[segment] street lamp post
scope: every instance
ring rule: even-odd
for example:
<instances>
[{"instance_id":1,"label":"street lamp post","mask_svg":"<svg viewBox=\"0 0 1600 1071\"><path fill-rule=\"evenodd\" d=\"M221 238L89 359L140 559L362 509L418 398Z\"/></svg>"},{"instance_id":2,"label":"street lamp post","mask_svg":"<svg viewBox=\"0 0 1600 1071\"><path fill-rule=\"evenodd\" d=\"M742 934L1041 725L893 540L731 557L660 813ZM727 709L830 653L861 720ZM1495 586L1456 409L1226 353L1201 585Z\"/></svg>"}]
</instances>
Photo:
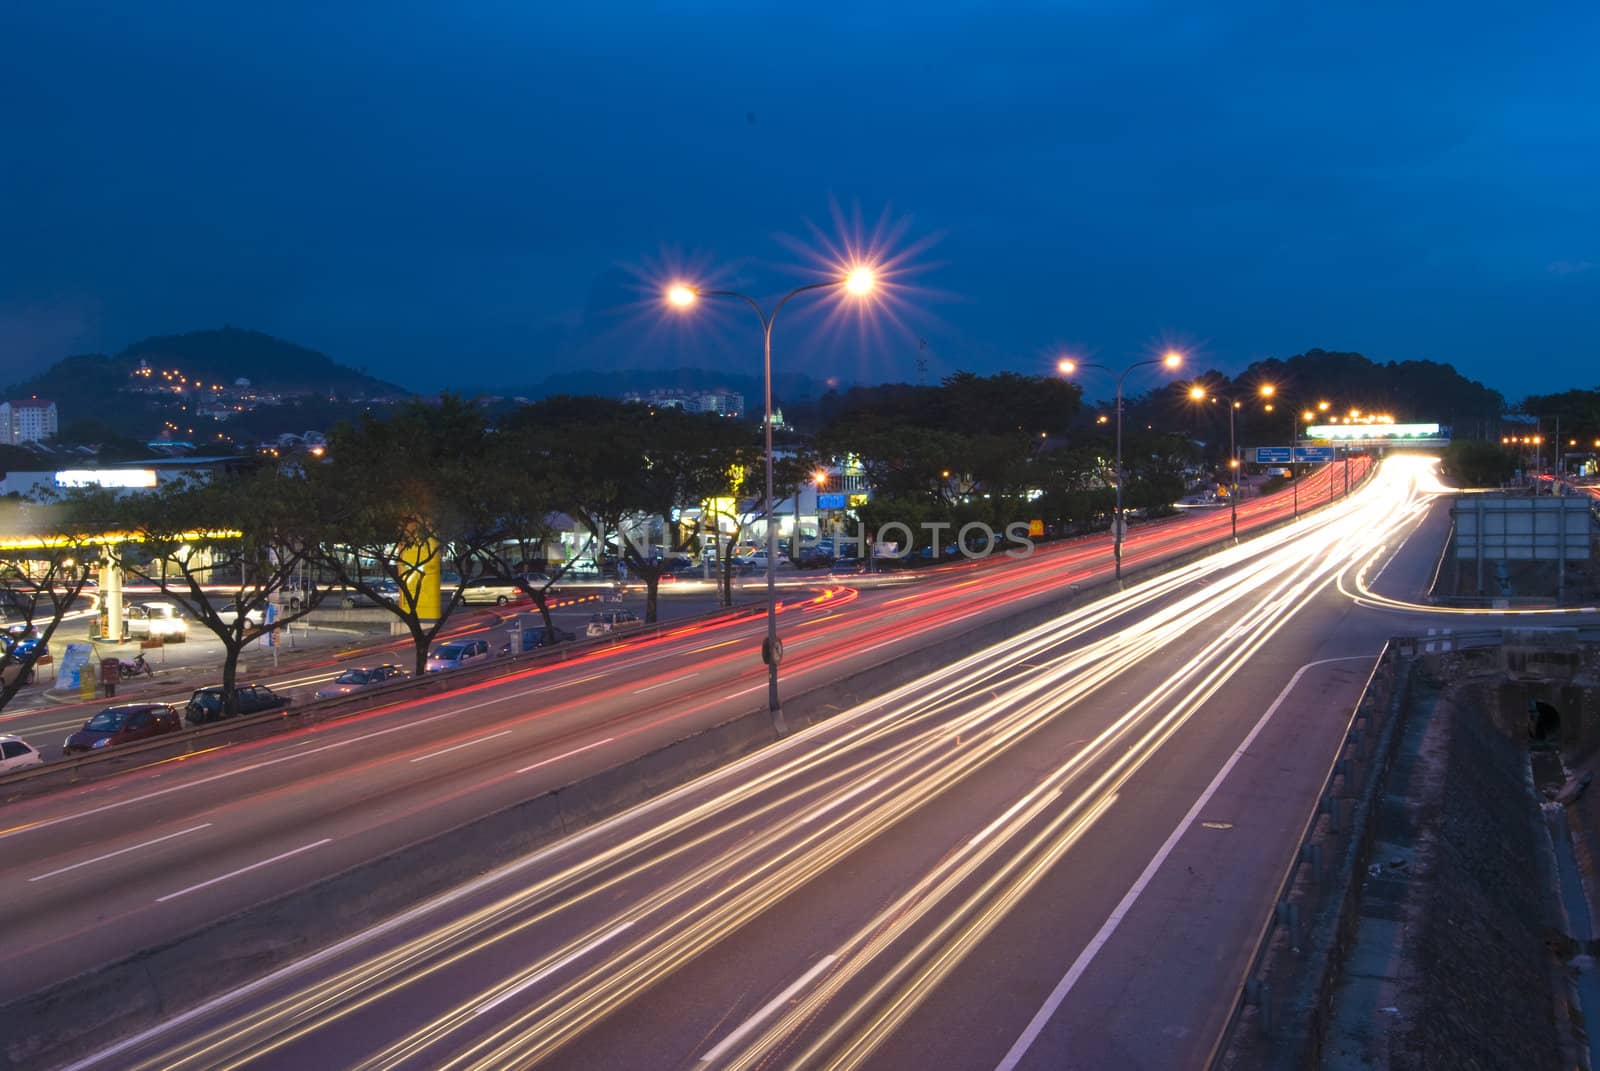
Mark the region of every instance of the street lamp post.
<instances>
[{"instance_id":1,"label":"street lamp post","mask_svg":"<svg viewBox=\"0 0 1600 1071\"><path fill-rule=\"evenodd\" d=\"M1160 364L1169 369L1180 367L1183 359L1181 353L1170 351L1160 358L1135 362L1123 370L1117 379L1116 395L1115 472L1115 488L1116 496L1113 525L1115 578L1120 582L1122 578L1122 546L1125 524L1122 505L1124 476L1122 447L1123 403L1123 389L1126 378L1134 369L1148 365ZM1070 375L1082 368L1094 368L1111 372L1108 366L1090 363L1081 364L1070 359L1062 359L1058 364L1058 371L1064 375Z\"/></svg>"},{"instance_id":2,"label":"street lamp post","mask_svg":"<svg viewBox=\"0 0 1600 1071\"><path fill-rule=\"evenodd\" d=\"M1238 462L1238 446L1234 436L1234 412L1243 404L1237 398L1224 394L1214 394L1209 396L1227 403L1227 470L1229 474L1229 487L1227 493L1227 520L1234 543L1238 543L1238 477L1240 469ZM1197 402L1205 401L1207 393L1205 387L1196 385L1189 388L1189 397ZM1262 385L1258 392L1265 400L1277 393L1277 388L1268 383ZM1290 483L1295 482L1291 476Z\"/></svg>"},{"instance_id":3,"label":"street lamp post","mask_svg":"<svg viewBox=\"0 0 1600 1071\"><path fill-rule=\"evenodd\" d=\"M782 655L782 647L777 633L775 579L777 549L774 504L773 422L771 345L773 324L777 315L790 299L809 291L841 287L854 296L861 297L871 293L877 283L876 274L870 267L857 266L843 276L796 287L779 298L769 314L753 297L737 291L704 289L681 283L670 286L666 295L668 302L681 309L691 307L700 297L726 297L744 301L755 311L762 325L763 335L765 506L767 540L766 569L767 629L762 651L763 659L768 667L769 710L775 727L780 734L787 731L782 716L778 687L778 668Z\"/></svg>"}]
</instances>

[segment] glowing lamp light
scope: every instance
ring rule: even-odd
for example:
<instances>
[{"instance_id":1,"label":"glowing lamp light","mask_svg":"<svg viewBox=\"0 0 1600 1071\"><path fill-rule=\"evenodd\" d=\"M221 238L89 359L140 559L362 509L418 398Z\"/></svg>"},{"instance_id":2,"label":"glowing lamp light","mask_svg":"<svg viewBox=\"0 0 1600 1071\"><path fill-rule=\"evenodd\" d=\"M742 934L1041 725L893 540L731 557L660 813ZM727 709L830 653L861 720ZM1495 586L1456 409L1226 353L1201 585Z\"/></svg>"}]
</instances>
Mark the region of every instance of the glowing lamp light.
<instances>
[{"instance_id":1,"label":"glowing lamp light","mask_svg":"<svg viewBox=\"0 0 1600 1071\"><path fill-rule=\"evenodd\" d=\"M1275 386L1271 384L1264 384L1260 387L1259 392L1262 397L1273 397L1276 392Z\"/></svg>"},{"instance_id":2,"label":"glowing lamp light","mask_svg":"<svg viewBox=\"0 0 1600 1071\"><path fill-rule=\"evenodd\" d=\"M673 305L680 308L690 307L697 300L698 294L692 287L681 284L677 284L670 287L667 292L667 300Z\"/></svg>"},{"instance_id":3,"label":"glowing lamp light","mask_svg":"<svg viewBox=\"0 0 1600 1071\"><path fill-rule=\"evenodd\" d=\"M814 482L819 486L825 484L829 474L824 470L819 469L813 473Z\"/></svg>"},{"instance_id":4,"label":"glowing lamp light","mask_svg":"<svg viewBox=\"0 0 1600 1071\"><path fill-rule=\"evenodd\" d=\"M850 293L857 296L863 296L873 291L876 285L876 276L873 270L865 266L855 268L846 276L844 283L846 290Z\"/></svg>"},{"instance_id":5,"label":"glowing lamp light","mask_svg":"<svg viewBox=\"0 0 1600 1071\"><path fill-rule=\"evenodd\" d=\"M1190 387L1189 394L1190 399L1198 401L1205 399L1207 395L1205 389L1199 386Z\"/></svg>"},{"instance_id":6,"label":"glowing lamp light","mask_svg":"<svg viewBox=\"0 0 1600 1071\"><path fill-rule=\"evenodd\" d=\"M1077 371L1077 364L1074 360L1067 358L1063 358L1058 361L1057 368L1060 374L1069 376L1073 374Z\"/></svg>"},{"instance_id":7,"label":"glowing lamp light","mask_svg":"<svg viewBox=\"0 0 1600 1071\"><path fill-rule=\"evenodd\" d=\"M1176 369L1183 363L1183 355L1175 350L1169 351L1162 357L1162 362L1167 369Z\"/></svg>"}]
</instances>

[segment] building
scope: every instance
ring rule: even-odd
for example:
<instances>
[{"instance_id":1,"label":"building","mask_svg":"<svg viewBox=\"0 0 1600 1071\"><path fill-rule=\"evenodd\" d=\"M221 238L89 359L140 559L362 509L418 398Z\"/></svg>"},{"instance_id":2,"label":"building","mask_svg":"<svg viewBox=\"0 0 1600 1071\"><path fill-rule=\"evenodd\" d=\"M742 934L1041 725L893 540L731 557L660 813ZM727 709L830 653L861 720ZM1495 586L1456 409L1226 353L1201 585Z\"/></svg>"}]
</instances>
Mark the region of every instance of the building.
<instances>
[{"instance_id":1,"label":"building","mask_svg":"<svg viewBox=\"0 0 1600 1071\"><path fill-rule=\"evenodd\" d=\"M0 403L0 435L4 435L4 441L14 445L26 442L41 442L54 438L58 430L58 418L56 402L34 398L29 400L12 401Z\"/></svg>"},{"instance_id":2,"label":"building","mask_svg":"<svg viewBox=\"0 0 1600 1071\"><path fill-rule=\"evenodd\" d=\"M630 391L621 396L623 401L648 404L661 408L680 408L688 412L703 413L714 413L736 419L744 416L745 402L743 394L720 389L708 391L673 389L654 389L646 392Z\"/></svg>"}]
</instances>

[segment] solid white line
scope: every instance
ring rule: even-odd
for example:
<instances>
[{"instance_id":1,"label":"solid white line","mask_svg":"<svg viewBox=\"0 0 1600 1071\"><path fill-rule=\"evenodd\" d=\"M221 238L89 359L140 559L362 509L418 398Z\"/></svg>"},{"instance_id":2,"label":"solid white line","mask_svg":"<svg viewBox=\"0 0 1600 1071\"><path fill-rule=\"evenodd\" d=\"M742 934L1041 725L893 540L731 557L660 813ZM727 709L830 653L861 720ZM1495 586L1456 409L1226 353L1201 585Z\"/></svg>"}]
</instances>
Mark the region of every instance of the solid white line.
<instances>
[{"instance_id":1,"label":"solid white line","mask_svg":"<svg viewBox=\"0 0 1600 1071\"><path fill-rule=\"evenodd\" d=\"M256 870L324 845L331 843L332 838L324 838L317 841L260 861L234 871L157 898L155 902L162 903Z\"/></svg>"},{"instance_id":2,"label":"solid white line","mask_svg":"<svg viewBox=\"0 0 1600 1071\"><path fill-rule=\"evenodd\" d=\"M799 824L809 823L824 814L834 809L877 784L881 778L874 778L811 812L799 819Z\"/></svg>"},{"instance_id":3,"label":"solid white line","mask_svg":"<svg viewBox=\"0 0 1600 1071\"><path fill-rule=\"evenodd\" d=\"M836 960L835 953L822 958L804 974L760 1009L730 1034L700 1058L701 1063L715 1062L780 1007Z\"/></svg>"},{"instance_id":4,"label":"solid white line","mask_svg":"<svg viewBox=\"0 0 1600 1071\"><path fill-rule=\"evenodd\" d=\"M1125 895L1049 995L997 1067L995 1071L1013 1071L1075 985L1130 911L1184 834L1188 832L1202 811L1233 769L1293 690L1306 672L1315 667L1348 660L1371 660L1374 655L1359 655L1313 661L1299 668L1178 824Z\"/></svg>"},{"instance_id":5,"label":"solid white line","mask_svg":"<svg viewBox=\"0 0 1600 1071\"><path fill-rule=\"evenodd\" d=\"M208 822L138 844L111 852L27 879L30 883L43 880L128 853L210 827L213 824Z\"/></svg>"},{"instance_id":6,"label":"solid white line","mask_svg":"<svg viewBox=\"0 0 1600 1071\"><path fill-rule=\"evenodd\" d=\"M1021 798L966 843L968 847L976 844L987 838L991 833L1026 805L1033 801L1031 793Z\"/></svg>"},{"instance_id":7,"label":"solid white line","mask_svg":"<svg viewBox=\"0 0 1600 1071\"><path fill-rule=\"evenodd\" d=\"M412 758L409 762L414 763L423 761L492 739L510 734L512 730L509 729L478 738Z\"/></svg>"},{"instance_id":8,"label":"solid white line","mask_svg":"<svg viewBox=\"0 0 1600 1071\"><path fill-rule=\"evenodd\" d=\"M516 773L524 773L562 760L614 741L614 738L606 738L579 747L553 757L545 759L517 770Z\"/></svg>"},{"instance_id":9,"label":"solid white line","mask_svg":"<svg viewBox=\"0 0 1600 1071\"><path fill-rule=\"evenodd\" d=\"M474 1016L484 1014L570 964L633 925L633 921L629 920L618 924L548 967L525 979L493 999L478 1006L473 1012Z\"/></svg>"},{"instance_id":10,"label":"solid white line","mask_svg":"<svg viewBox=\"0 0 1600 1071\"><path fill-rule=\"evenodd\" d=\"M633 694L637 695L684 681L697 677L700 673L696 672L670 680L661 682L641 688L633 690Z\"/></svg>"}]
</instances>

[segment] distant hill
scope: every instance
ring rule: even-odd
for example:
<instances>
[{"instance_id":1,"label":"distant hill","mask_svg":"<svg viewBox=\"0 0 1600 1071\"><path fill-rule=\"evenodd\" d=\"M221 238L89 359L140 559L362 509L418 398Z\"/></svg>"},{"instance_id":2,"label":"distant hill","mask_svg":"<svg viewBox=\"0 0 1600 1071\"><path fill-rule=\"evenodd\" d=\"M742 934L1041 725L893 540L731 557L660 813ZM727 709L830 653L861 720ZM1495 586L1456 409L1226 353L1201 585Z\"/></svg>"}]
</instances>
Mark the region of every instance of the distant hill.
<instances>
[{"instance_id":1,"label":"distant hill","mask_svg":"<svg viewBox=\"0 0 1600 1071\"><path fill-rule=\"evenodd\" d=\"M232 383L236 378L248 378L256 388L280 392L324 391L346 395L409 395L409 391L333 361L324 354L256 331L227 327L178 335L147 338L126 348L115 358L131 369L142 359L157 367L167 364L180 368L192 379Z\"/></svg>"},{"instance_id":2,"label":"distant hill","mask_svg":"<svg viewBox=\"0 0 1600 1071\"><path fill-rule=\"evenodd\" d=\"M142 359L155 368L176 368L192 380L229 384L246 377L256 389L286 394L308 393L370 396L405 396L411 392L340 364L321 353L255 331L227 327L178 335L148 338L131 345L113 357L95 354L68 357L31 379L7 388L9 397L36 395L56 400L63 410L73 410L73 398L97 397L127 386L131 373Z\"/></svg>"}]
</instances>

